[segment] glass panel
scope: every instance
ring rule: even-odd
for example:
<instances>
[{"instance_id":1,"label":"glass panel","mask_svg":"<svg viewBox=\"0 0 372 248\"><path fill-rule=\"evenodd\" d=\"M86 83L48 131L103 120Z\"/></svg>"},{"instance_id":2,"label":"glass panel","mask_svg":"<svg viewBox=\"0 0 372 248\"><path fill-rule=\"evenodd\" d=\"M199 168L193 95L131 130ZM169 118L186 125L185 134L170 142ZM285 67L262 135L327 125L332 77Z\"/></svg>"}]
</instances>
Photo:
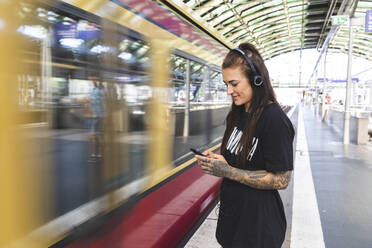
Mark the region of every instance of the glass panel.
<instances>
[{"instance_id":1,"label":"glass panel","mask_svg":"<svg viewBox=\"0 0 372 248\"><path fill-rule=\"evenodd\" d=\"M231 97L227 95L226 87L222 79L222 74L219 72L213 71L210 77L212 101L216 103L219 103L220 105L231 104Z\"/></svg>"},{"instance_id":2,"label":"glass panel","mask_svg":"<svg viewBox=\"0 0 372 248\"><path fill-rule=\"evenodd\" d=\"M186 65L187 63L185 58L179 56L173 55L171 57L171 62L170 60L172 71L172 87L171 92L172 90L171 99L172 106L173 108L178 107L183 107L185 106L186 94Z\"/></svg>"},{"instance_id":3,"label":"glass panel","mask_svg":"<svg viewBox=\"0 0 372 248\"><path fill-rule=\"evenodd\" d=\"M191 79L190 84L190 102L199 102L203 101L204 97L204 92L200 89L202 89L202 84L204 80L205 74L205 67L202 65L198 63L191 61L190 66L190 70L191 74L190 79ZM192 107L194 105L191 105L191 109Z\"/></svg>"},{"instance_id":4,"label":"glass panel","mask_svg":"<svg viewBox=\"0 0 372 248\"><path fill-rule=\"evenodd\" d=\"M64 12L58 3L55 8L23 2L19 5L18 14L20 22L18 29L20 42L27 44L27 49L20 51L23 55L18 80L19 105L22 112L29 117L27 123L22 123L21 128L26 134L35 151L31 156L38 158L38 162L44 162L36 171L52 184L46 187L54 189L49 206L54 206L53 210L42 222L46 222L70 211L106 193L143 177L145 172L145 152L147 148L146 118L148 102L152 95L152 90L148 83L149 53L150 47L146 41L129 36L127 30L112 23L106 28L104 23L94 22L95 17L75 11Z\"/></svg>"}]
</instances>

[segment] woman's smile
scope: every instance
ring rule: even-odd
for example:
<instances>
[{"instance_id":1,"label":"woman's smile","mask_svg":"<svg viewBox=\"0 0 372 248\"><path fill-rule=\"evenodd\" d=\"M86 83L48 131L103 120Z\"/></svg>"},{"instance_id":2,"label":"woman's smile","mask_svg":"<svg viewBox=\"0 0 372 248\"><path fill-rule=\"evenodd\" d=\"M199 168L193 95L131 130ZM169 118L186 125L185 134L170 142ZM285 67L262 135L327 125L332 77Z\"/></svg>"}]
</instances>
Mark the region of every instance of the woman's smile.
<instances>
[{"instance_id":1,"label":"woman's smile","mask_svg":"<svg viewBox=\"0 0 372 248\"><path fill-rule=\"evenodd\" d=\"M237 95L234 96L234 94L232 97L235 102L237 100L239 96Z\"/></svg>"}]
</instances>

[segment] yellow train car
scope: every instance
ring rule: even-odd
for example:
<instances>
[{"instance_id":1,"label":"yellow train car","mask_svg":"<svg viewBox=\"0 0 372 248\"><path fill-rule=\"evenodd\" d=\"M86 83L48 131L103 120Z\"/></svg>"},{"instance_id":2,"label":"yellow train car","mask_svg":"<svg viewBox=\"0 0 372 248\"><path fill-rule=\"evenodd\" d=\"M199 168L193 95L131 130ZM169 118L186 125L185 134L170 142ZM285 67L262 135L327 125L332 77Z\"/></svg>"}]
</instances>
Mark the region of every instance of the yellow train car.
<instances>
[{"instance_id":1,"label":"yellow train car","mask_svg":"<svg viewBox=\"0 0 372 248\"><path fill-rule=\"evenodd\" d=\"M58 1L36 0L1 2L0 34L2 46L0 99L1 103L0 142L2 216L5 221L1 232L0 247L131 247L135 244L145 247L175 247L217 200L219 182L217 178L203 174L196 165L189 147L217 150L224 130L224 119L231 103L226 94L219 67L227 48L206 36L186 20L178 17L160 3L149 1L102 0L96 1L74 0Z\"/></svg>"}]
</instances>

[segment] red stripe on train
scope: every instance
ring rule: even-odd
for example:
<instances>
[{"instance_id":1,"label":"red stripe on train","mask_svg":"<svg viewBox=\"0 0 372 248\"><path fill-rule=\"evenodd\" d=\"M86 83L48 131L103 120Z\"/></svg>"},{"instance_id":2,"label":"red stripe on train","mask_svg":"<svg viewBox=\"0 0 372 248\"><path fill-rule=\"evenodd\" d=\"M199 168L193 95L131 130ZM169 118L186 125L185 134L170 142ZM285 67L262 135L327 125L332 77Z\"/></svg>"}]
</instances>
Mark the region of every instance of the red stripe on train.
<instances>
[{"instance_id":1,"label":"red stripe on train","mask_svg":"<svg viewBox=\"0 0 372 248\"><path fill-rule=\"evenodd\" d=\"M120 247L139 248L152 247L156 248L173 247L182 239L208 208L213 201L217 198L221 179L216 177L204 174L198 166L194 166L169 182L139 201L125 216L115 216L96 236L75 241L66 247L71 248L82 248L86 247L93 248L113 248Z\"/></svg>"}]
</instances>

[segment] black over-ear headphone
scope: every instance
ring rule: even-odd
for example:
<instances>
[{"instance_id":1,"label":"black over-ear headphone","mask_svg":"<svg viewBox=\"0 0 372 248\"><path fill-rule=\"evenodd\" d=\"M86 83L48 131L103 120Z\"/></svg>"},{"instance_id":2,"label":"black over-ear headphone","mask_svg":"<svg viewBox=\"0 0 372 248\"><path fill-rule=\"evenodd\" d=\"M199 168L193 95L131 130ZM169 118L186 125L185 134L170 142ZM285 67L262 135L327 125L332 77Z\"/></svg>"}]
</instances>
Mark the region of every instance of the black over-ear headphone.
<instances>
[{"instance_id":1,"label":"black over-ear headphone","mask_svg":"<svg viewBox=\"0 0 372 248\"><path fill-rule=\"evenodd\" d=\"M250 79L253 84L258 87L262 85L263 83L263 79L261 75L259 75L259 74L254 66L254 65L251 59L246 55L244 51L239 48L236 48L232 50L238 52L243 56L250 66L251 70L252 70L252 74Z\"/></svg>"}]
</instances>

